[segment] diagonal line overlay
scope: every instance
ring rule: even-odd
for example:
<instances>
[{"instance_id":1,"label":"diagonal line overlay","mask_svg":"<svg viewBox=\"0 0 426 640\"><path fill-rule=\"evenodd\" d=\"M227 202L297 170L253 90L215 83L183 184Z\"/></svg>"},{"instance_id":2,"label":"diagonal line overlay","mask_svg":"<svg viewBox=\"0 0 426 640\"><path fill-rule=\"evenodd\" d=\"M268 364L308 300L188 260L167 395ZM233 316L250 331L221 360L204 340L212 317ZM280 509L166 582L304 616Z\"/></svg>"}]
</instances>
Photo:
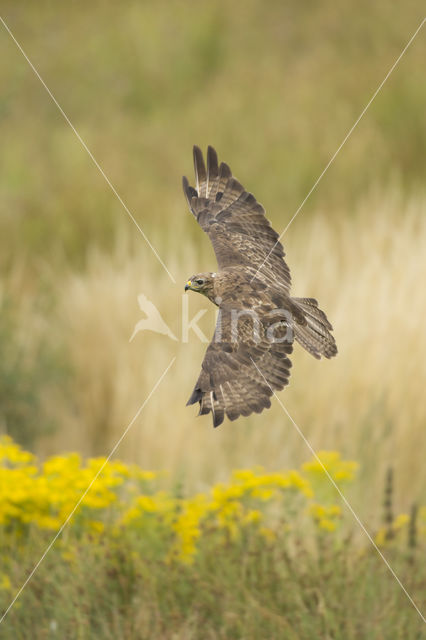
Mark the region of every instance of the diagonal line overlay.
<instances>
[{"instance_id":1,"label":"diagonal line overlay","mask_svg":"<svg viewBox=\"0 0 426 640\"><path fill-rule=\"evenodd\" d=\"M251 361L269 388L281 407L296 429L299 434L302 438L312 454L320 465L330 481L366 536L375 549L402 590L425 624L426 619L417 605L379 548L361 520L345 496L342 492L333 478L297 424L279 398L266 379L262 372L254 361L250 356Z\"/></svg>"},{"instance_id":2,"label":"diagonal line overlay","mask_svg":"<svg viewBox=\"0 0 426 640\"><path fill-rule=\"evenodd\" d=\"M6 30L34 73L37 77L63 117L94 164L105 180L117 199L120 203L160 263L174 284L177 284L173 276L148 238L123 200L100 165L87 145L80 135L47 85L10 29L2 17L0 15L0 20Z\"/></svg>"},{"instance_id":3,"label":"diagonal line overlay","mask_svg":"<svg viewBox=\"0 0 426 640\"><path fill-rule=\"evenodd\" d=\"M29 574L0 619L0 624L2 623L17 600L34 575L41 564L67 525L77 509L91 488L114 453L117 449L128 432L150 399L157 389L175 361L177 357L173 357L166 369L163 372L146 398L143 403L139 408L119 439L116 443L106 459L97 472L88 486L79 499L42 555Z\"/></svg>"},{"instance_id":4,"label":"diagonal line overlay","mask_svg":"<svg viewBox=\"0 0 426 640\"><path fill-rule=\"evenodd\" d=\"M267 261L269 257L286 232L301 210L304 205L311 195L347 141L386 82L422 28L426 20L424 17L420 24L403 49L370 99L355 122L350 129L333 155L296 211L288 223L256 272L252 279L254 279Z\"/></svg>"}]
</instances>

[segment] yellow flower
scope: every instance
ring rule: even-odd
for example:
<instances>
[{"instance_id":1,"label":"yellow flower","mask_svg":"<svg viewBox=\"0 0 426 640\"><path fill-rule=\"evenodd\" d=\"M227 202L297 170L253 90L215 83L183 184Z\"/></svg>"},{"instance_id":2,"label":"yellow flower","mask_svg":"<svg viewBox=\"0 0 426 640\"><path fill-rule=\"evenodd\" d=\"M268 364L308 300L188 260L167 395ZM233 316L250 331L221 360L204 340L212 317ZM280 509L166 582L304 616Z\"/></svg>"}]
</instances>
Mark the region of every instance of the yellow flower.
<instances>
[{"instance_id":1,"label":"yellow flower","mask_svg":"<svg viewBox=\"0 0 426 640\"><path fill-rule=\"evenodd\" d=\"M63 519L42 514L34 514L31 520L35 523L42 529L54 530L58 530L62 525L65 518Z\"/></svg>"},{"instance_id":2,"label":"yellow flower","mask_svg":"<svg viewBox=\"0 0 426 640\"><path fill-rule=\"evenodd\" d=\"M331 520L325 519L327 518L323 518L318 521L318 523L319 527L325 530L330 531L334 531L336 528L336 523Z\"/></svg>"},{"instance_id":3,"label":"yellow flower","mask_svg":"<svg viewBox=\"0 0 426 640\"><path fill-rule=\"evenodd\" d=\"M358 463L353 461L346 461L342 460L339 452L335 451L320 451L314 459L302 465L303 470L314 480L321 480L325 478L329 480L330 476L337 484L352 481L358 468Z\"/></svg>"},{"instance_id":4,"label":"yellow flower","mask_svg":"<svg viewBox=\"0 0 426 640\"><path fill-rule=\"evenodd\" d=\"M260 535L267 541L270 542L274 542L276 539L276 535L275 531L269 528L265 527L261 527L259 530Z\"/></svg>"},{"instance_id":5,"label":"yellow flower","mask_svg":"<svg viewBox=\"0 0 426 640\"><path fill-rule=\"evenodd\" d=\"M9 436L5 435L0 437L0 463L8 462L14 465L25 465L34 460L34 456L30 453L22 450Z\"/></svg>"},{"instance_id":6,"label":"yellow flower","mask_svg":"<svg viewBox=\"0 0 426 640\"><path fill-rule=\"evenodd\" d=\"M341 508L337 505L329 505L325 506L320 504L314 504L316 503L310 505L309 510L311 514L314 518L318 519L326 517L335 517L340 516L341 512Z\"/></svg>"},{"instance_id":7,"label":"yellow flower","mask_svg":"<svg viewBox=\"0 0 426 640\"><path fill-rule=\"evenodd\" d=\"M137 500L137 505L141 511L152 513L156 512L161 510L160 503L158 500L151 496L140 496Z\"/></svg>"},{"instance_id":8,"label":"yellow flower","mask_svg":"<svg viewBox=\"0 0 426 640\"><path fill-rule=\"evenodd\" d=\"M79 470L81 466L81 456L77 453L71 453L66 456L55 456L46 461L43 466L43 472L46 476L53 475L57 475L62 476Z\"/></svg>"},{"instance_id":9,"label":"yellow flower","mask_svg":"<svg viewBox=\"0 0 426 640\"><path fill-rule=\"evenodd\" d=\"M68 548L61 552L61 554L62 558L67 561L70 565L77 564L77 554L75 549L73 548Z\"/></svg>"},{"instance_id":10,"label":"yellow flower","mask_svg":"<svg viewBox=\"0 0 426 640\"><path fill-rule=\"evenodd\" d=\"M244 524L259 523L263 518L263 514L258 510L249 510L244 516L242 520Z\"/></svg>"},{"instance_id":11,"label":"yellow flower","mask_svg":"<svg viewBox=\"0 0 426 640\"><path fill-rule=\"evenodd\" d=\"M0 574L0 590L9 591L13 588L12 587L10 579L8 575L4 574Z\"/></svg>"},{"instance_id":12,"label":"yellow flower","mask_svg":"<svg viewBox=\"0 0 426 640\"><path fill-rule=\"evenodd\" d=\"M178 541L175 548L179 559L187 563L191 563L196 550L196 540L201 536L200 522L207 512L209 507L206 497L202 494L198 494L193 498L184 501L182 512L172 526L177 535Z\"/></svg>"},{"instance_id":13,"label":"yellow flower","mask_svg":"<svg viewBox=\"0 0 426 640\"><path fill-rule=\"evenodd\" d=\"M337 505L323 505L314 503L310 505L309 510L310 513L316 523L321 529L329 531L333 531L337 528L337 524L336 520L340 517L341 513L341 508Z\"/></svg>"},{"instance_id":14,"label":"yellow flower","mask_svg":"<svg viewBox=\"0 0 426 640\"><path fill-rule=\"evenodd\" d=\"M105 527L104 523L102 521L92 520L94 521L89 521L89 526L91 531L95 533L101 533L104 531Z\"/></svg>"},{"instance_id":15,"label":"yellow flower","mask_svg":"<svg viewBox=\"0 0 426 640\"><path fill-rule=\"evenodd\" d=\"M387 529L383 527L377 532L377 533L375 537L375 541L378 547L379 546L384 546L386 542Z\"/></svg>"},{"instance_id":16,"label":"yellow flower","mask_svg":"<svg viewBox=\"0 0 426 640\"><path fill-rule=\"evenodd\" d=\"M252 497L258 498L264 501L265 501L269 500L276 495L275 491L272 489L266 488L262 488L258 487L260 488L254 488L251 493Z\"/></svg>"},{"instance_id":17,"label":"yellow flower","mask_svg":"<svg viewBox=\"0 0 426 640\"><path fill-rule=\"evenodd\" d=\"M410 518L407 514L399 514L389 526L385 526L380 528L375 537L375 541L378 546L384 546L392 543L396 538L397 540L401 531L405 528L408 523Z\"/></svg>"},{"instance_id":18,"label":"yellow flower","mask_svg":"<svg viewBox=\"0 0 426 640\"><path fill-rule=\"evenodd\" d=\"M409 518L408 514L399 514L395 519L391 527L395 530L399 530L402 528L409 522Z\"/></svg>"}]
</instances>

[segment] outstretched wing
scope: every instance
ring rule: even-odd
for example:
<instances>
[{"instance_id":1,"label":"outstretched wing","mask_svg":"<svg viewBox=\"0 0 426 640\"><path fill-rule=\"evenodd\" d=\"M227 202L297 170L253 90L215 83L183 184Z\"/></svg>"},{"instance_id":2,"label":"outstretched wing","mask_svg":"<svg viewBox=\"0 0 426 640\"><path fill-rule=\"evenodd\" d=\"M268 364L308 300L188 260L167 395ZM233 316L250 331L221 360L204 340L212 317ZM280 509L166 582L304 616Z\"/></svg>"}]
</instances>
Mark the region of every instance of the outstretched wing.
<instances>
[{"instance_id":1,"label":"outstretched wing","mask_svg":"<svg viewBox=\"0 0 426 640\"><path fill-rule=\"evenodd\" d=\"M280 390L289 382L291 363L288 356L292 351L292 335L285 317L279 318L268 303L260 302L250 307L245 315L243 307L239 311L243 313L238 319L238 325L235 324L235 307L220 306L214 338L207 349L202 365L202 370L187 405L199 402L200 407L199 416L212 412L214 428L223 422L225 414L231 420L237 419L240 415L247 416L254 412L258 413L271 406L270 397L274 390ZM258 325L254 325L253 317L257 319Z\"/></svg>"},{"instance_id":2,"label":"outstretched wing","mask_svg":"<svg viewBox=\"0 0 426 640\"><path fill-rule=\"evenodd\" d=\"M285 254L277 233L271 226L265 215L264 207L234 178L228 165L222 162L219 167L216 151L209 145L207 153L207 169L201 150L194 145L194 162L196 181L196 188L190 186L186 177L183 178L183 187L190 209L203 229L210 237L217 259L219 269L235 265L246 266L248 272L255 274L261 269L258 275L276 283L288 293L290 288L291 281L289 268L283 258Z\"/></svg>"}]
</instances>

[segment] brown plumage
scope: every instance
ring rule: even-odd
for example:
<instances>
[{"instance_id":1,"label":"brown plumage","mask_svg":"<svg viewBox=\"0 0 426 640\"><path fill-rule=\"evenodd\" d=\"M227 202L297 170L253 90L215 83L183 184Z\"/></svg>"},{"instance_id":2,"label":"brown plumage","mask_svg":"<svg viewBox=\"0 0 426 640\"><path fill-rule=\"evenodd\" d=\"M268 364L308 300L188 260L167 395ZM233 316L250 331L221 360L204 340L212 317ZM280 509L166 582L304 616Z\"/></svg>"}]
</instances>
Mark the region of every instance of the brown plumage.
<instances>
[{"instance_id":1,"label":"brown plumage","mask_svg":"<svg viewBox=\"0 0 426 640\"><path fill-rule=\"evenodd\" d=\"M190 186L187 178L183 177L183 188L191 211L212 242L218 264L218 273L203 273L192 276L185 287L203 294L220 308L215 333L202 362L202 370L187 405L199 402L201 415L212 412L215 427L223 422L225 415L231 420L268 408L273 390L281 390L289 381L291 363L288 356L292 353L294 339L316 358L334 356L337 352L336 343L330 332L332 327L314 299L290 297L290 271L284 259L284 251L276 231L272 229L263 208L232 175L230 168L224 163L218 164L217 154L212 147L208 147L206 168L201 150L194 145L195 188Z\"/></svg>"}]
</instances>

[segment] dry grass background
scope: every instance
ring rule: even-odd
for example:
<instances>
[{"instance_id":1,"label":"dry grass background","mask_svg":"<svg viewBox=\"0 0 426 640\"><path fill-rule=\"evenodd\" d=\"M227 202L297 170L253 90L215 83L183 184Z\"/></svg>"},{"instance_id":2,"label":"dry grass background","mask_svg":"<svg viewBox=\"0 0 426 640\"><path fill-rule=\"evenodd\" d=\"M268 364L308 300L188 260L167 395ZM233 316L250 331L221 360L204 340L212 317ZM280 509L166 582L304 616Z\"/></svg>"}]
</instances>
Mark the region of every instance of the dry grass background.
<instances>
[{"instance_id":1,"label":"dry grass background","mask_svg":"<svg viewBox=\"0 0 426 640\"><path fill-rule=\"evenodd\" d=\"M310 453L276 401L271 411L212 430L209 419L195 418L195 408L185 408L206 347L192 334L189 344L174 343L165 336L143 333L128 343L134 326L141 316L136 297L141 291L154 302L178 336L183 286L189 274L215 265L212 250L187 211L179 184L182 173L191 174L191 144L214 144L237 176L262 201L276 229L283 229L424 15L420 2L410 2L401 7L378 1L303 6L297 2L264 4L259 1L179 4L129 2L76 2L59 10L47 1L21 8L5 2L3 15L176 278L173 285L98 174L6 33L0 37L2 95L0 109L3 152L0 161L0 184L4 206L0 227L1 299L13 301L13 341L7 332L5 340L23 354L24 371L32 367L31 387L36 387L42 407L32 428L39 454L74 449L97 454L108 452L174 355L174 366L121 445L118 455L147 467L167 469L194 488L226 477L232 468L261 464L269 469L298 466ZM334 323L340 356L331 362L317 362L297 348L290 387L279 396L315 449L339 449L345 457L360 460L362 480L354 500L366 515L378 509L386 467L396 467L396 502L403 510L425 490L424 397L426 338L424 327L426 291L424 163L426 91L422 71L426 39L420 35L284 238L296 295L315 295ZM45 385L38 345L47 342L63 354L65 375ZM24 414L19 379L7 397L16 399L14 416ZM215 313L211 307L200 324L211 335ZM191 314L204 307L204 299L191 295ZM42 436L44 421L51 421L55 429ZM2 414L2 429L12 429Z\"/></svg>"},{"instance_id":2,"label":"dry grass background","mask_svg":"<svg viewBox=\"0 0 426 640\"><path fill-rule=\"evenodd\" d=\"M408 499L420 498L426 482L423 433L425 416L423 400L426 342L423 313L426 308L426 293L421 283L426 277L424 199L406 200L389 190L386 196L371 195L352 217L331 218L319 210L309 226L303 223L303 213L286 234L285 241L296 294L316 295L334 323L339 352L337 359L318 362L296 346L291 384L279 397L315 449L339 449L347 458L361 460L360 502L367 492L370 509L378 509L386 467L392 465L396 472L396 500L405 509ZM104 453L110 450L173 356L177 356L174 365L120 446L119 457L139 462L143 467L169 469L173 478L181 475L192 488L226 478L232 468L259 465L274 469L298 465L310 456L305 444L276 401L270 411L213 429L207 417L196 418L194 407L184 407L200 367L205 347L191 331L187 345L147 331L139 333L129 344L134 325L143 316L137 304L137 295L143 291L157 306L174 333L180 337L181 308L185 278L195 270L213 265L214 256L203 238L202 259L194 249L168 258L177 282L174 286L146 250L130 256L124 238L112 255L93 250L84 273L69 272L56 283L58 304L55 321L48 317L31 319L64 342L70 354L74 374L67 393L48 399L50 408L61 421L61 429L38 444L45 453L76 448L88 453ZM199 324L208 337L213 332L215 310L199 296L189 295L190 317L203 307L209 310ZM25 304L21 311L26 318L30 311ZM177 244L185 245L183 234Z\"/></svg>"}]
</instances>

